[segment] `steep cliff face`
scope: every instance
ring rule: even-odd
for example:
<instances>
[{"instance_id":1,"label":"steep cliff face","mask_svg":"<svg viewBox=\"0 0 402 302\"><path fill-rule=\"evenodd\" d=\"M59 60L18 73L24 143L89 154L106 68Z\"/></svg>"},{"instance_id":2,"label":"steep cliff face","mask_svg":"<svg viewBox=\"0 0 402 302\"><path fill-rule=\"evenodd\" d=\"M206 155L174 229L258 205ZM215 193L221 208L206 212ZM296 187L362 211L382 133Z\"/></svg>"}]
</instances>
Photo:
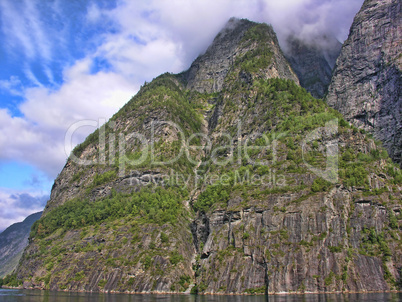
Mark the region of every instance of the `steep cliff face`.
<instances>
[{"instance_id":1,"label":"steep cliff face","mask_svg":"<svg viewBox=\"0 0 402 302\"><path fill-rule=\"evenodd\" d=\"M2 278L13 271L17 266L20 259L25 248L28 244L28 239L31 227L33 223L41 217L42 212L38 212L33 214L29 216L21 222L13 224L5 230L0 234L0 278Z\"/></svg>"},{"instance_id":2,"label":"steep cliff face","mask_svg":"<svg viewBox=\"0 0 402 302\"><path fill-rule=\"evenodd\" d=\"M327 91L332 75L332 71L335 65L335 62L340 53L342 45L334 36L323 36L309 42L306 42L291 34L286 41L285 55L300 81L300 85L317 98L322 98Z\"/></svg>"},{"instance_id":3,"label":"steep cliff face","mask_svg":"<svg viewBox=\"0 0 402 302\"><path fill-rule=\"evenodd\" d=\"M345 187L331 189L328 193L308 198L301 204L294 202L301 195L291 194L272 196L263 202L249 202L247 207L236 207L236 199L229 200L229 207L215 210L205 218L201 216L195 222L196 230L209 226L200 255L198 283L205 286L207 292L263 292L267 288L272 292L329 291L340 291L344 290L357 291L388 290L392 287L384 277L386 268L394 274L401 268L397 262L384 262L379 258L372 256L381 254L380 249L366 253L362 244L369 236L363 230L373 230L377 234L382 234L388 227L388 220L386 208L370 200L360 200ZM396 242L390 249L399 249ZM238 204L244 200L237 200ZM401 259L399 254L397 261Z\"/></svg>"},{"instance_id":4,"label":"steep cliff face","mask_svg":"<svg viewBox=\"0 0 402 302\"><path fill-rule=\"evenodd\" d=\"M398 287L402 260L400 222L402 173L375 142L348 124L338 112L313 97L298 85L297 79L281 53L271 27L267 25L237 21L248 26L244 30L234 26L224 32L229 37L239 33L233 58L223 76L220 72L209 75L218 85L209 86L203 66L216 66L205 59L195 70L180 75L164 74L143 87L106 125L88 137L84 143L76 147L53 187L51 197L43 216L33 227L30 243L21 260L16 276L25 286L63 290L142 292L251 293L288 291L385 290Z\"/></svg>"},{"instance_id":5,"label":"steep cliff face","mask_svg":"<svg viewBox=\"0 0 402 302\"><path fill-rule=\"evenodd\" d=\"M382 141L392 159L402 165L402 115L401 78L402 58L401 3L397 0L386 0L382 1L366 0L355 18L350 30L349 36L343 45L341 53L337 61L333 76L326 99L329 105L337 109L350 121L356 126L374 134L375 138Z\"/></svg>"}]
</instances>

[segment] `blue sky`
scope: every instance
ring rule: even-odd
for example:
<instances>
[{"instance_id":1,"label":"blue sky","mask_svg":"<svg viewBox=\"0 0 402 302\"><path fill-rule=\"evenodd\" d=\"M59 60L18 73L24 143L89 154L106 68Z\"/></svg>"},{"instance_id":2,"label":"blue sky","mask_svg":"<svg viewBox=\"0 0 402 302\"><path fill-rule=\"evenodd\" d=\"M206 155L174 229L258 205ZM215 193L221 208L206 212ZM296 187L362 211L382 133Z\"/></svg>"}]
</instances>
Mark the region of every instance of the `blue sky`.
<instances>
[{"instance_id":1,"label":"blue sky","mask_svg":"<svg viewBox=\"0 0 402 302\"><path fill-rule=\"evenodd\" d=\"M347 36L350 25L363 0L237 0L170 0L135 1L105 0L0 0L0 221L0 230L32 213L43 209L54 179L65 164L70 148L64 146L64 138L69 127L75 122L86 119L96 120L109 118L135 94L143 83L165 72L179 72L188 68L192 61L204 51L229 18L233 16L272 24L281 41L292 32L306 39L311 39L322 34L333 34L342 42ZM74 141L79 142L95 129L88 128L75 134Z\"/></svg>"}]
</instances>

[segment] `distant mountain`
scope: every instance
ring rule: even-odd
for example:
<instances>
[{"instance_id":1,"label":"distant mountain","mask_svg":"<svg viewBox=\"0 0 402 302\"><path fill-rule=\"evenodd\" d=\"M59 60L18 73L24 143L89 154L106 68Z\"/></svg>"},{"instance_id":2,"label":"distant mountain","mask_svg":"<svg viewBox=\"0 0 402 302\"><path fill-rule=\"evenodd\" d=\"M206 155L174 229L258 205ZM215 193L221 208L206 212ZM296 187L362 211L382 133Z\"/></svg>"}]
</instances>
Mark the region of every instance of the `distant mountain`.
<instances>
[{"instance_id":1,"label":"distant mountain","mask_svg":"<svg viewBox=\"0 0 402 302\"><path fill-rule=\"evenodd\" d=\"M366 0L361 9L355 17L348 37L342 48L341 54L338 58L326 100L328 104L342 113L348 121L352 122L357 127L363 129L373 134L375 138L381 141L392 159L402 166L402 41L402 23L401 0Z\"/></svg>"},{"instance_id":2,"label":"distant mountain","mask_svg":"<svg viewBox=\"0 0 402 302\"><path fill-rule=\"evenodd\" d=\"M43 215L32 227L31 237L14 276L26 288L40 288L54 290L134 292L177 292L241 294L299 292L383 291L400 288L402 267L401 230L400 226L402 171L392 163L385 151L377 142L344 120L341 114L322 100L316 99L303 88L280 47L272 26L232 18L204 54L197 58L188 70L180 74L162 74L147 84L104 125L76 147L55 181Z\"/></svg>"},{"instance_id":3,"label":"distant mountain","mask_svg":"<svg viewBox=\"0 0 402 302\"><path fill-rule=\"evenodd\" d=\"M43 212L40 212L29 215L24 221L11 225L0 234L0 278L2 278L13 271L18 264L24 249L28 244L28 239L31 228L34 222L38 220L41 216Z\"/></svg>"},{"instance_id":4,"label":"distant mountain","mask_svg":"<svg viewBox=\"0 0 402 302\"><path fill-rule=\"evenodd\" d=\"M329 83L330 83L335 62L340 53L342 45L334 36L322 36L307 42L304 41L294 35L290 35L287 39L284 50L285 55L300 81L300 85L317 98L323 98L328 88Z\"/></svg>"}]
</instances>

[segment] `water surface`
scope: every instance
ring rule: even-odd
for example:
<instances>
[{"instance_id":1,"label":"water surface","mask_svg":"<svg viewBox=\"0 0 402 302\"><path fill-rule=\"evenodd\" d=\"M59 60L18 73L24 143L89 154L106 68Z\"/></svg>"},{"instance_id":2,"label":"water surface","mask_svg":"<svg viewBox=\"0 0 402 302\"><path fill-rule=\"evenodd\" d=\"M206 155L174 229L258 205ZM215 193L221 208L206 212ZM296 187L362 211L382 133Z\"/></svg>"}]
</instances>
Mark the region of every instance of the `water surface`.
<instances>
[{"instance_id":1,"label":"water surface","mask_svg":"<svg viewBox=\"0 0 402 302\"><path fill-rule=\"evenodd\" d=\"M355 302L359 301L368 302L387 302L385 301L397 302L402 301L402 293L381 293L359 294L316 294L294 295L271 295L267 297L263 296L217 296L205 295L207 296L183 295L127 294L80 293L70 292L57 292L34 290L22 290L0 289L0 302L46 302L50 301L65 302L141 302L233 302L327 302Z\"/></svg>"}]
</instances>

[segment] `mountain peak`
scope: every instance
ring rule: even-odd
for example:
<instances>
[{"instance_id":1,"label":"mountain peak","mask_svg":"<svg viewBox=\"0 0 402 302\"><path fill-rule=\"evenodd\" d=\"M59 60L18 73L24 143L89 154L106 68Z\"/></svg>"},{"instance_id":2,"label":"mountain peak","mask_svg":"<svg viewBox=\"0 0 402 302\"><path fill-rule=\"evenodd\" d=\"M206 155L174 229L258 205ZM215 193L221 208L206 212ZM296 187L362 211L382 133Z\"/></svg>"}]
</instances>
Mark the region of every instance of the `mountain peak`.
<instances>
[{"instance_id":1,"label":"mountain peak","mask_svg":"<svg viewBox=\"0 0 402 302\"><path fill-rule=\"evenodd\" d=\"M200 92L208 92L208 93L220 91L223 87L225 78L229 71L240 61L245 59L247 54L247 59L252 58L261 57L259 52L263 47L272 54L272 60L265 66L261 66L256 72L260 77L267 78L277 77L290 79L298 83L298 79L289 66L281 51L277 38L272 26L262 23L257 23L244 19L240 19L231 17L224 27L217 35L204 54L200 56L194 61L189 70L183 73L187 89L193 89Z\"/></svg>"}]
</instances>

